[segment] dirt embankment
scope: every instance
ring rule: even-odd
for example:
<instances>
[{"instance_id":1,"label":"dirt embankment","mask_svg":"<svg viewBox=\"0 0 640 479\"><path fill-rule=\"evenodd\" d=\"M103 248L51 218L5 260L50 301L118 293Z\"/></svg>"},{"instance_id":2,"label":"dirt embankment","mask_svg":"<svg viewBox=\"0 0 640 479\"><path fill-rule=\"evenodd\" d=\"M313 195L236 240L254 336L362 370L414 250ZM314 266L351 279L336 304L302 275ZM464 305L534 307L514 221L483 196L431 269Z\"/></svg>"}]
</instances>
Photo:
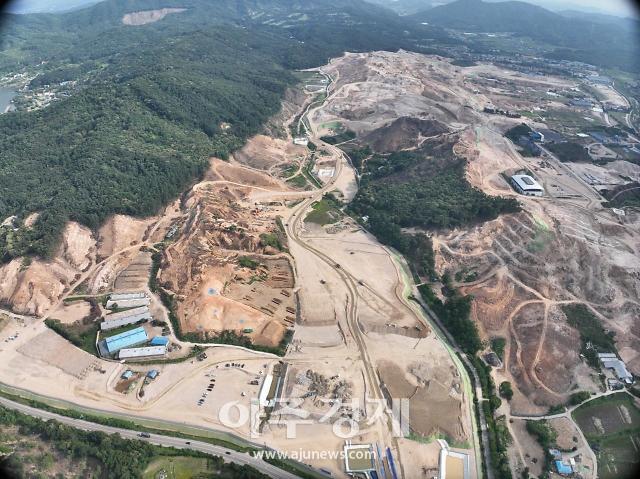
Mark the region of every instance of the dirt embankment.
<instances>
[{"instance_id":1,"label":"dirt embankment","mask_svg":"<svg viewBox=\"0 0 640 479\"><path fill-rule=\"evenodd\" d=\"M308 100L308 97L302 89L293 87L286 90L282 102L280 111L269 119L264 126L262 134L268 137L286 140L292 136L287 126L293 121Z\"/></svg>"},{"instance_id":2,"label":"dirt embankment","mask_svg":"<svg viewBox=\"0 0 640 479\"><path fill-rule=\"evenodd\" d=\"M167 15L182 12L186 10L185 8L162 8L162 9L134 12L125 14L122 19L123 25L138 26L156 22L166 17Z\"/></svg>"},{"instance_id":3,"label":"dirt embankment","mask_svg":"<svg viewBox=\"0 0 640 479\"><path fill-rule=\"evenodd\" d=\"M413 147L421 143L423 139L436 136L449 131L445 125L436 120L426 120L417 118L403 117L394 121L386 126L373 131L364 137L363 141L371 145L374 151L383 153L388 152L392 152Z\"/></svg>"},{"instance_id":4,"label":"dirt embankment","mask_svg":"<svg viewBox=\"0 0 640 479\"><path fill-rule=\"evenodd\" d=\"M7 264L0 266L0 301L18 313L40 316L45 315L70 288L79 286L78 283L85 280L80 292L87 293L103 292L111 287L119 272L125 268L137 256L140 245L147 241L152 243L161 239L172 220L172 213L168 207L160 222L158 217L139 219L121 215L116 215L107 220L96 234L87 228L74 222L69 222L63 232L59 248L51 259L16 259ZM106 259L110 260L96 268L99 263Z\"/></svg>"},{"instance_id":5,"label":"dirt embankment","mask_svg":"<svg viewBox=\"0 0 640 479\"><path fill-rule=\"evenodd\" d=\"M132 246L141 241L146 239L151 228L158 219L153 217L142 219L133 218L128 216L120 215L114 215L107 220L102 226L99 231L98 252L100 259L108 257L119 251Z\"/></svg>"},{"instance_id":6,"label":"dirt embankment","mask_svg":"<svg viewBox=\"0 0 640 479\"><path fill-rule=\"evenodd\" d=\"M72 287L76 287L81 277L84 281L81 292L94 293L104 292L120 285L115 283L120 274L135 261L142 245L151 245L163 239L166 232L175 224L188 224L190 229L194 221L201 227L219 231L218 235L207 238L207 248L233 249L239 252L278 253L272 245L260 246L260 234L276 230L274 217L257 220L258 210L252 212L248 203L244 210L236 213L237 202L251 191L284 191L288 188L281 182L260 171L215 159L204 180L194 190L204 190L191 196L184 210L180 209L179 201L167 207L161 216L140 219L122 215L114 215L103 224L96 234L76 223L68 223L63 233L59 249L50 260L28 260L17 259L0 267L0 301L18 313L43 316ZM290 161L302 147L294 147L290 142L258 136L248 142L243 158L259 163L264 154L263 147L269 143L273 147L266 150L277 163ZM213 205L219 197L222 202L220 211ZM244 235L246 230L256 227L253 235ZM240 230L228 225L239 220ZM194 234L194 242L201 241L201 237Z\"/></svg>"},{"instance_id":7,"label":"dirt embankment","mask_svg":"<svg viewBox=\"0 0 640 479\"><path fill-rule=\"evenodd\" d=\"M0 300L8 305L18 313L34 315L42 315L55 303L82 270L87 268L95 259L96 245L95 239L90 230L76 223L68 223L63 233L61 244L57 252L51 260L33 260L29 262L22 259L16 259L9 263L0 267Z\"/></svg>"},{"instance_id":8,"label":"dirt embankment","mask_svg":"<svg viewBox=\"0 0 640 479\"><path fill-rule=\"evenodd\" d=\"M604 218L589 216L588 212L569 214L566 210L557 220L547 223L527 212L503 217L473 230L461 231L436 238L439 271L449 270L458 280L458 285L464 293L474 295L472 314L484 338L502 337L507 339L504 373L517 387L518 391L511 404L514 412L541 412L550 405L564 402L570 393L578 388L597 390L590 371L579 357L580 340L578 331L568 325L561 308L565 304L581 303L587 305L608 329L615 332L619 348L632 368L637 367L638 331L631 326L640 294L637 279L639 267L637 256L629 250L628 236L624 228L611 228ZM542 211L549 213L560 213L551 207Z\"/></svg>"},{"instance_id":9,"label":"dirt embankment","mask_svg":"<svg viewBox=\"0 0 640 479\"><path fill-rule=\"evenodd\" d=\"M313 111L310 117L311 124L318 125L321 135L326 132L325 125L338 121L357 133L365 134L404 117L418 119L436 120L449 126L456 128L477 120L477 109L487 101L485 97L471 93L465 84L465 75L444 59L405 52L399 53L371 52L359 54L348 54L333 61L324 70L337 80L334 89L335 93L323 108Z\"/></svg>"},{"instance_id":10,"label":"dirt embankment","mask_svg":"<svg viewBox=\"0 0 640 479\"><path fill-rule=\"evenodd\" d=\"M270 172L274 172L277 167L303 159L307 153L307 148L295 145L289 140L278 139L262 135L257 135L250 140L245 146L234 154L234 158L239 162L250 167Z\"/></svg>"}]
</instances>

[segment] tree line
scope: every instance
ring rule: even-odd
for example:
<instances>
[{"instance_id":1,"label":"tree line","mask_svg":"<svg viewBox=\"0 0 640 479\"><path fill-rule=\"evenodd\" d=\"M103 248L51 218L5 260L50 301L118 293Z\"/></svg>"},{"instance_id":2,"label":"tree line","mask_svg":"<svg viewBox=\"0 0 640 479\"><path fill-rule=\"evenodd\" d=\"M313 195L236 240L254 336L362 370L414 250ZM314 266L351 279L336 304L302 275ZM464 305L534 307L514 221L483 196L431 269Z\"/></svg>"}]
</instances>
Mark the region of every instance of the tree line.
<instances>
[{"instance_id":1,"label":"tree line","mask_svg":"<svg viewBox=\"0 0 640 479\"><path fill-rule=\"evenodd\" d=\"M99 431L83 431L53 420L45 421L0 406L0 425L5 426L17 427L20 435L38 437L52 446L56 452L77 461L90 461L92 469L92 477L108 479L132 479L142 477L144 471L153 458L159 456L190 456L207 458L211 464L211 469L218 472L207 477L241 478L248 479L266 479L266 476L250 466L240 466L234 463L225 463L222 457L212 456L189 450L180 450L156 446L143 441L125 439L117 434L110 435ZM15 454L10 454L0 460L0 470L7 477L33 477L31 471L27 471L25 466Z\"/></svg>"}]
</instances>

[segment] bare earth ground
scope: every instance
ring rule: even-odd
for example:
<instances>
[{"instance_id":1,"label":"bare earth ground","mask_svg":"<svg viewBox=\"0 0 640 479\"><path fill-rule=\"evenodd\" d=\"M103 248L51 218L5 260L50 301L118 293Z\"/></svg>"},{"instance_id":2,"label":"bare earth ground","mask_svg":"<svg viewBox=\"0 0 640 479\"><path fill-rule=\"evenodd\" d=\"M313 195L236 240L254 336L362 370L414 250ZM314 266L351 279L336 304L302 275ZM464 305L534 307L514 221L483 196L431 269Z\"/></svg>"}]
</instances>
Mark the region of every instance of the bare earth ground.
<instances>
[{"instance_id":1,"label":"bare earth ground","mask_svg":"<svg viewBox=\"0 0 640 479\"><path fill-rule=\"evenodd\" d=\"M469 160L468 179L489 194L516 195L499 173L528 168L536 172L550 195L543 199L519 198L526 211L517 215L507 216L473 229L453 231L436 237L439 270L456 270L471 266L479 270L478 280L459 286L476 297L474 314L485 337L504 336L508 340L506 368L524 394L521 399L514 402L515 410L525 413L544 411L551 404L562 402L576 384L587 385L589 372L580 365L578 334L566 325L558 305L581 302L590 306L609 328L617 332L621 349L634 370L637 356L626 351L625 346L638 343L638 336L626 334L630 327L631 315L639 306L640 288L636 279L639 269L637 223L621 223L611 211L598 206L598 195L568 170L571 166L552 164L544 167L539 160L521 157L501 134L509 126L521 121L478 113L489 102L510 110L530 106L531 91L539 90L541 98L549 88L574 87L573 81L550 77L530 77L488 65L465 68L454 67L442 59L411 54L372 53L368 54L348 54L331 62L327 72L336 78L335 94L325 107L314 112L311 117L316 125L338 120L351 129L362 132L406 115L437 120L463 130L454 151ZM609 171L599 167L604 175L617 176L615 166ZM530 91L525 95L506 95L517 89ZM612 306L622 306L622 314L613 314ZM622 161L626 170L636 166Z\"/></svg>"},{"instance_id":2,"label":"bare earth ground","mask_svg":"<svg viewBox=\"0 0 640 479\"><path fill-rule=\"evenodd\" d=\"M77 301L67 304L62 304L52 315L52 317L58 319L65 324L72 324L77 321L82 321L90 312L90 303L83 301Z\"/></svg>"},{"instance_id":3,"label":"bare earth ground","mask_svg":"<svg viewBox=\"0 0 640 479\"><path fill-rule=\"evenodd\" d=\"M468 160L468 180L490 195L516 196L501 174L509 175L526 168L534 172L548 193L543 199L519 197L525 211L475 227L438 234L434 237L439 271L476 271L475 280L457 285L463 292L474 295L473 315L485 340L499 335L508 341L503 369L495 373L498 380L510 380L516 387L510 410L515 414L543 414L550 405L565 403L570 393L578 389L597 392L601 389L593 372L579 357L580 341L578 332L567 325L561 305L583 303L616 335L618 350L634 372L640 365L638 328L633 318L640 310L640 272L638 222L633 212L623 220L600 204L602 197L583 180L586 172L602 179L602 185L621 183L620 174L635 178L638 166L622 160L604 166L561 164L552 158L547 161L522 157L502 133L523 120L482 113L482 108L490 103L506 110L560 109L566 106L547 97L547 90L575 88L575 81L545 76L529 76L489 65L461 68L452 66L444 59L401 52L397 54L376 52L365 54L348 54L332 61L325 71L335 79L334 93L324 107L311 111L310 121L321 132L329 131L329 125L339 123L381 145L381 141L408 141L409 124L402 129L392 127L407 116L442 123L459 135L453 151ZM614 91L609 91L609 102L623 102ZM413 141L419 144L422 138L414 133ZM536 129L546 125L530 122Z\"/></svg>"},{"instance_id":4,"label":"bare earth ground","mask_svg":"<svg viewBox=\"0 0 640 479\"><path fill-rule=\"evenodd\" d=\"M233 330L239 333L251 329L247 334L258 344L276 346L284 334L287 324L292 324L296 316L293 291L294 283L293 272L288 255L261 240L261 235L284 236L279 230L275 219L278 205L261 204L250 199L250 193L254 188L267 192L288 190L281 182L263 172L235 163L212 160L211 167L204 180L193 188L191 195L186 199L180 237L165 250L160 278L161 285L166 290L176 294L178 305L177 310L185 331L206 335L224 330ZM240 265L241 258L253 260L258 266L254 268Z\"/></svg>"},{"instance_id":5,"label":"bare earth ground","mask_svg":"<svg viewBox=\"0 0 640 479\"><path fill-rule=\"evenodd\" d=\"M156 22L162 19L169 14L178 13L185 11L185 8L162 8L162 9L134 12L125 14L122 19L123 25L138 26Z\"/></svg>"}]
</instances>

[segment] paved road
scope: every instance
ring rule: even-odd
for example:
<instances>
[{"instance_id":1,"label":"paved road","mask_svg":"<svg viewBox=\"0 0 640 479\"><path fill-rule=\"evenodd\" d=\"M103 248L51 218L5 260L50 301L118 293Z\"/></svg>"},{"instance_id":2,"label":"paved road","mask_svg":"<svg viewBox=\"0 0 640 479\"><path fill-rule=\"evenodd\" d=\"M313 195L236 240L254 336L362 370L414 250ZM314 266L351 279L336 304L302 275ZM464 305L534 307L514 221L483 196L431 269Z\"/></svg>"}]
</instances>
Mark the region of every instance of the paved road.
<instances>
[{"instance_id":1,"label":"paved road","mask_svg":"<svg viewBox=\"0 0 640 479\"><path fill-rule=\"evenodd\" d=\"M181 449L189 449L221 457L227 462L232 462L242 465L248 465L275 479L297 479L298 476L282 470L266 462L259 458L253 457L247 453L243 453L208 443L194 440L187 444L185 439L156 434L152 434L149 439L141 439L136 431L97 424L87 421L71 418L28 406L0 397L0 405L40 419L47 420L53 419L64 424L87 431L100 431L110 434L119 434L122 438L144 440L153 444Z\"/></svg>"}]
</instances>

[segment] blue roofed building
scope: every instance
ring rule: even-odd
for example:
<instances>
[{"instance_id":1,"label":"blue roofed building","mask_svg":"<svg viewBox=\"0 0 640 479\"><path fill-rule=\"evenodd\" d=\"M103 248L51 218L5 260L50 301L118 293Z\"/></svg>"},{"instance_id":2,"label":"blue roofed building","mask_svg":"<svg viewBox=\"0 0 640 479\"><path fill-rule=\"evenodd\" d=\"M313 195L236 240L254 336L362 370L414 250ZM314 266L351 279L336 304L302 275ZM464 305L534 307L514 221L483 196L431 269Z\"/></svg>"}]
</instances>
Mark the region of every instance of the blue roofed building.
<instances>
[{"instance_id":1,"label":"blue roofed building","mask_svg":"<svg viewBox=\"0 0 640 479\"><path fill-rule=\"evenodd\" d=\"M147 377L150 379L156 379L159 374L159 371L154 369L147 373Z\"/></svg>"},{"instance_id":2,"label":"blue roofed building","mask_svg":"<svg viewBox=\"0 0 640 479\"><path fill-rule=\"evenodd\" d=\"M168 345L169 341L167 337L159 336L153 337L150 343L151 346L159 346Z\"/></svg>"},{"instance_id":3,"label":"blue roofed building","mask_svg":"<svg viewBox=\"0 0 640 479\"><path fill-rule=\"evenodd\" d=\"M536 131L532 131L530 132L529 133L529 138L533 141L535 141L544 142L545 138L543 133Z\"/></svg>"},{"instance_id":4,"label":"blue roofed building","mask_svg":"<svg viewBox=\"0 0 640 479\"><path fill-rule=\"evenodd\" d=\"M556 460L555 463L558 473L562 475L569 475L573 473L573 468L569 465L564 463L560 460Z\"/></svg>"},{"instance_id":5,"label":"blue roofed building","mask_svg":"<svg viewBox=\"0 0 640 479\"><path fill-rule=\"evenodd\" d=\"M145 343L149 340L147 334L143 327L138 327L115 335L107 338L104 341L108 354L113 355L123 348L127 348Z\"/></svg>"}]
</instances>

